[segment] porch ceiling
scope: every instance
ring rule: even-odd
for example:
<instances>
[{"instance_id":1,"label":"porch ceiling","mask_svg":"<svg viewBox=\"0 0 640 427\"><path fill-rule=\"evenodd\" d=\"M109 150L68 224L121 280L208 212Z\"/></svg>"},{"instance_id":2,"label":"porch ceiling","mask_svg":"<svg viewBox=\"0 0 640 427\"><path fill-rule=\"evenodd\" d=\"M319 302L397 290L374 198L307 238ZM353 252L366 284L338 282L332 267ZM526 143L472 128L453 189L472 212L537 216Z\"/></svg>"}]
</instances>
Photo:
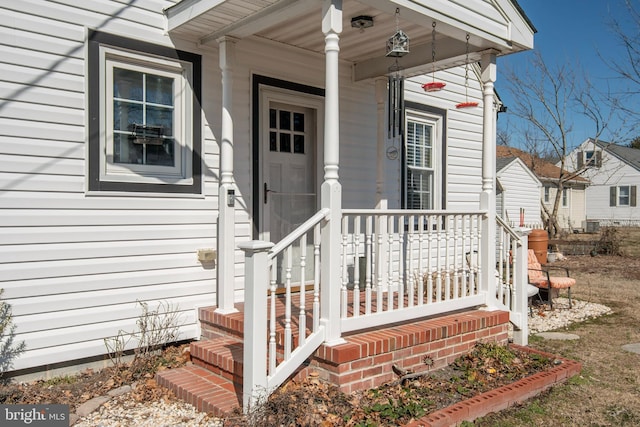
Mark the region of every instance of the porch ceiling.
<instances>
[{"instance_id":1,"label":"porch ceiling","mask_svg":"<svg viewBox=\"0 0 640 427\"><path fill-rule=\"evenodd\" d=\"M399 26L410 38L410 53L398 60L409 76L431 71L431 40L432 22L437 21L436 58L436 69L445 69L465 62L465 36L470 33L470 60L478 61L482 52L492 50L501 55L529 49L533 46L533 30L512 0L468 0L461 2L450 0L391 0L343 0L343 31L340 37L340 58L354 63L354 79L359 80L387 74L394 59L385 57L386 41L396 30L395 10L399 7ZM252 36L322 54L325 46L324 37L321 30L322 1L314 0L182 0L166 10L167 27L170 34L202 44L213 43L220 37L229 36L241 39ZM351 18L364 15L373 17L374 26L363 30L351 27Z\"/></svg>"}]
</instances>

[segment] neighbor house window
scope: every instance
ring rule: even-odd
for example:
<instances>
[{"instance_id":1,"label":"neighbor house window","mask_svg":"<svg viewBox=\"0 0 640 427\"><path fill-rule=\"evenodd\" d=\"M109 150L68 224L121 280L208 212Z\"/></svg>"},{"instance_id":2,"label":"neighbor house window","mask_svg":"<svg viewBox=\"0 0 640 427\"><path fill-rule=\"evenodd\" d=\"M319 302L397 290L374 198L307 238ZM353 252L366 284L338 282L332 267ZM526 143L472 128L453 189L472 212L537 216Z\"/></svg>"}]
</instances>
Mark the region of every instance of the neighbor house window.
<instances>
[{"instance_id":1,"label":"neighbor house window","mask_svg":"<svg viewBox=\"0 0 640 427\"><path fill-rule=\"evenodd\" d=\"M562 199L561 204L562 202L562 207L568 207L569 203L569 198L568 194L569 192L567 188L563 188L562 193Z\"/></svg>"},{"instance_id":2,"label":"neighbor house window","mask_svg":"<svg viewBox=\"0 0 640 427\"><path fill-rule=\"evenodd\" d=\"M92 31L90 37L89 101L90 121L89 190L104 191L137 191L183 193L201 193L200 161L200 117L198 100L200 93L200 56Z\"/></svg>"},{"instance_id":3,"label":"neighbor house window","mask_svg":"<svg viewBox=\"0 0 640 427\"><path fill-rule=\"evenodd\" d=\"M549 203L550 201L550 188L549 186L545 186L544 189L544 203Z\"/></svg>"},{"instance_id":4,"label":"neighbor house window","mask_svg":"<svg viewBox=\"0 0 640 427\"><path fill-rule=\"evenodd\" d=\"M602 164L602 152L599 150L584 150L578 152L578 168L586 167L594 167L599 168Z\"/></svg>"},{"instance_id":5,"label":"neighbor house window","mask_svg":"<svg viewBox=\"0 0 640 427\"><path fill-rule=\"evenodd\" d=\"M610 187L610 206L632 207L636 207L637 191L637 186L625 185L619 186Z\"/></svg>"},{"instance_id":6,"label":"neighbor house window","mask_svg":"<svg viewBox=\"0 0 640 427\"><path fill-rule=\"evenodd\" d=\"M429 111L408 110L406 115L405 144L405 208L410 209L442 209L439 189L441 185L442 163L440 159L443 142L443 116L433 114Z\"/></svg>"}]
</instances>

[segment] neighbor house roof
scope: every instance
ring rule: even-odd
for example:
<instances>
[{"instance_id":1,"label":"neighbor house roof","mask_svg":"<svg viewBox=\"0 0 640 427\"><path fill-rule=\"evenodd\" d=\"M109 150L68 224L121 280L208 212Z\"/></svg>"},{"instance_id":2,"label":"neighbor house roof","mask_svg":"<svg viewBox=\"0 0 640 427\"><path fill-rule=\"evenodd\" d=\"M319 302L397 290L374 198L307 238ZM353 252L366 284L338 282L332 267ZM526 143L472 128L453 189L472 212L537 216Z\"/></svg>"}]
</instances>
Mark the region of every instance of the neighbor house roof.
<instances>
[{"instance_id":1,"label":"neighbor house roof","mask_svg":"<svg viewBox=\"0 0 640 427\"><path fill-rule=\"evenodd\" d=\"M555 181L559 179L561 171L561 168L551 163L518 149L512 147L500 145L496 147L496 158L498 163L498 159L518 157L541 181ZM590 181L580 176L577 176L568 181L583 184L588 184ZM570 174L566 170L564 174Z\"/></svg>"},{"instance_id":2,"label":"neighbor house roof","mask_svg":"<svg viewBox=\"0 0 640 427\"><path fill-rule=\"evenodd\" d=\"M593 139L589 137L589 142L595 143L599 147L615 156L625 163L631 166L640 171L640 149L622 146L617 144Z\"/></svg>"}]
</instances>

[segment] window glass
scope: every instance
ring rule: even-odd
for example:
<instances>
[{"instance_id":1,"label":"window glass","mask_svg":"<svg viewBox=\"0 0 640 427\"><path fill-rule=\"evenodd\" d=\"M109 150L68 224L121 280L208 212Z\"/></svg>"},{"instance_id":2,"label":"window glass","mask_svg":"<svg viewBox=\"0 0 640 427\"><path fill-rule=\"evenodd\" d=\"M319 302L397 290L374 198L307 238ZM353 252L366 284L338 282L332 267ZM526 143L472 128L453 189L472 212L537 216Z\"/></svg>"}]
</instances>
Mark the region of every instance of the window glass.
<instances>
[{"instance_id":1,"label":"window glass","mask_svg":"<svg viewBox=\"0 0 640 427\"><path fill-rule=\"evenodd\" d=\"M629 206L630 202L630 186L621 186L619 187L618 188L618 205L621 206Z\"/></svg>"},{"instance_id":2,"label":"window glass","mask_svg":"<svg viewBox=\"0 0 640 427\"><path fill-rule=\"evenodd\" d=\"M88 63L96 65L88 68L88 106L89 122L88 191L123 191L165 193L202 193L201 162L201 115L196 111L201 91L201 56L172 48L89 30L88 45Z\"/></svg>"},{"instance_id":3,"label":"window glass","mask_svg":"<svg viewBox=\"0 0 640 427\"><path fill-rule=\"evenodd\" d=\"M409 119L407 120L406 139L406 207L409 209L434 209L434 194L435 182L434 177L435 171L433 167L434 149L434 130L435 126L433 122Z\"/></svg>"}]
</instances>

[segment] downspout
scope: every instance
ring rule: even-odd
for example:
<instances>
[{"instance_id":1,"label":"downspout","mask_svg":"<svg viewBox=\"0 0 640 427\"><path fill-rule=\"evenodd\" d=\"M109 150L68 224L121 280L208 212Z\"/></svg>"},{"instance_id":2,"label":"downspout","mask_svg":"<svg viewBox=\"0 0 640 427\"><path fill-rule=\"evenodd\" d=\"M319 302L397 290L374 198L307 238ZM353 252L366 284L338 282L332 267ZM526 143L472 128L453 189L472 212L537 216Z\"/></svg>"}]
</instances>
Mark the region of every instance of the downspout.
<instances>
[{"instance_id":1,"label":"downspout","mask_svg":"<svg viewBox=\"0 0 640 427\"><path fill-rule=\"evenodd\" d=\"M218 233L217 306L216 312L223 313L231 313L239 311L234 307L235 278L235 211L236 187L234 182L233 157L233 118L232 114L233 96L233 68L235 64L235 44L237 39L230 37L223 37L218 39L219 47L219 64L222 76L222 109L220 147L220 163L219 167L220 179L218 198L219 202Z\"/></svg>"}]
</instances>

